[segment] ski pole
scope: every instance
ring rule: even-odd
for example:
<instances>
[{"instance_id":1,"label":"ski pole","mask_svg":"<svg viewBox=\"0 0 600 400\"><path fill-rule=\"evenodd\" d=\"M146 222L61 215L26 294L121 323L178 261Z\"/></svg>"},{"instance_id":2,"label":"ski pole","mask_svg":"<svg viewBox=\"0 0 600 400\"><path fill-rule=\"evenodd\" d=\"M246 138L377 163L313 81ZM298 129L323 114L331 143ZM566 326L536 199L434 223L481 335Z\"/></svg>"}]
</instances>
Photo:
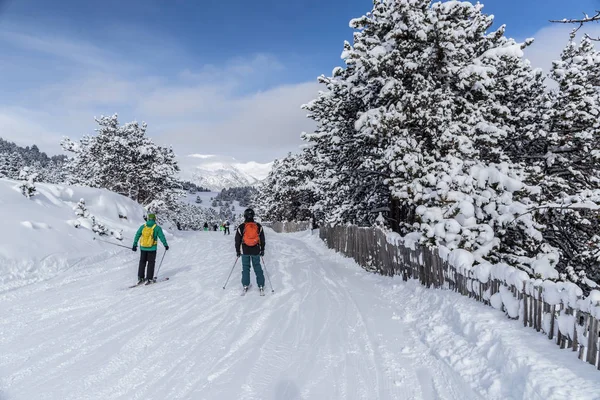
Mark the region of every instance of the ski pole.
<instances>
[{"instance_id":1,"label":"ski pole","mask_svg":"<svg viewBox=\"0 0 600 400\"><path fill-rule=\"evenodd\" d=\"M274 292L274 290L269 276L266 266L266 262L265 264L264 259L262 256L261 259L263 263L264 269L265 267L265 272L269 281L272 291L273 294Z\"/></svg>"},{"instance_id":2,"label":"ski pole","mask_svg":"<svg viewBox=\"0 0 600 400\"><path fill-rule=\"evenodd\" d=\"M99 240L97 241L107 243L109 244L120 247L126 248L131 250L131 247L125 246L120 244L114 243L107 241L99 239L98 239L95 237L94 236L93 240Z\"/></svg>"},{"instance_id":3,"label":"ski pole","mask_svg":"<svg viewBox=\"0 0 600 400\"><path fill-rule=\"evenodd\" d=\"M239 258L239 255L238 258L237 256L234 264L231 270L226 282L225 283L223 287L224 290L229 280L236 265Z\"/></svg>"},{"instance_id":4,"label":"ski pole","mask_svg":"<svg viewBox=\"0 0 600 400\"><path fill-rule=\"evenodd\" d=\"M161 267L164 259L167 252L167 250L165 250L161 259L161 261L159 265L159 267L156 273L156 277L155 275L154 280L158 279L157 278Z\"/></svg>"}]
</instances>

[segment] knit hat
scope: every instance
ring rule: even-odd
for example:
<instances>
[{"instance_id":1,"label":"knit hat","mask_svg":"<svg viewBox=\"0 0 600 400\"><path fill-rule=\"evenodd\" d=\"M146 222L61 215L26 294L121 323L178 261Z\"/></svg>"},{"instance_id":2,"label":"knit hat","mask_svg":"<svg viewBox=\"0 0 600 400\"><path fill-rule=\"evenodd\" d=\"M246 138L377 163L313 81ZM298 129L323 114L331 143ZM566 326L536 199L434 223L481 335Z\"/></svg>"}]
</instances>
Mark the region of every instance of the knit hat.
<instances>
[{"instance_id":1,"label":"knit hat","mask_svg":"<svg viewBox=\"0 0 600 400\"><path fill-rule=\"evenodd\" d=\"M148 213L147 219L150 220L154 220L156 219L156 215L154 213L150 213L149 215Z\"/></svg>"}]
</instances>

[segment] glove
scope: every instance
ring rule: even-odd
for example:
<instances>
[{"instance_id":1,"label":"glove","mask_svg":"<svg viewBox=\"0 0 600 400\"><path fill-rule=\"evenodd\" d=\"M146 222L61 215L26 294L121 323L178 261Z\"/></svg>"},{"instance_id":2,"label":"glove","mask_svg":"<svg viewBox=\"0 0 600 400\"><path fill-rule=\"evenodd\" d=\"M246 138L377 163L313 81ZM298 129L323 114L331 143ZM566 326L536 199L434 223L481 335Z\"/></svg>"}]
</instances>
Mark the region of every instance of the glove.
<instances>
[{"instance_id":1,"label":"glove","mask_svg":"<svg viewBox=\"0 0 600 400\"><path fill-rule=\"evenodd\" d=\"M165 250L169 251L167 250L169 250L169 246L165 246Z\"/></svg>"},{"instance_id":2,"label":"glove","mask_svg":"<svg viewBox=\"0 0 600 400\"><path fill-rule=\"evenodd\" d=\"M133 252L136 252L137 250L137 246L133 246L132 249Z\"/></svg>"},{"instance_id":3,"label":"glove","mask_svg":"<svg viewBox=\"0 0 600 400\"><path fill-rule=\"evenodd\" d=\"M239 251L237 251L236 254L238 258L241 256L241 252Z\"/></svg>"},{"instance_id":4,"label":"glove","mask_svg":"<svg viewBox=\"0 0 600 400\"><path fill-rule=\"evenodd\" d=\"M260 254L261 257L264 256L264 250L262 250L261 249Z\"/></svg>"}]
</instances>

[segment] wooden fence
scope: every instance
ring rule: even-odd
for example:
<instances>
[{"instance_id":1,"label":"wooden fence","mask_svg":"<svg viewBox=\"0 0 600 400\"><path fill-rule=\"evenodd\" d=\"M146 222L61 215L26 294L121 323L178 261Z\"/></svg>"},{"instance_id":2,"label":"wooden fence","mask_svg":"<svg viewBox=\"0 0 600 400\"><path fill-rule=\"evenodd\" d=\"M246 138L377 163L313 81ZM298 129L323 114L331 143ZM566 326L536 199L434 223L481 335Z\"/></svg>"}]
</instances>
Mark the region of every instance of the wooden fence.
<instances>
[{"instance_id":1,"label":"wooden fence","mask_svg":"<svg viewBox=\"0 0 600 400\"><path fill-rule=\"evenodd\" d=\"M336 227L320 227L320 236L330 248L352 258L366 270L389 276L400 275L404 280L417 279L426 287L444 288L452 290L486 304L500 306L512 318L521 320L523 324L545 334L561 348L570 349L582 360L595 366L600 370L599 337L600 333L600 309L596 303L587 307L578 305L582 304L581 298L570 301L550 293L546 296L545 290L547 286L543 280L527 279L522 282L522 287L518 287L502 279L488 279L484 282L479 280L471 268L456 268L440 257L437 250L419 246L412 249L401 244L389 243L386 233L378 229L352 226L338 226Z\"/></svg>"},{"instance_id":2,"label":"wooden fence","mask_svg":"<svg viewBox=\"0 0 600 400\"><path fill-rule=\"evenodd\" d=\"M282 233L286 232L288 233L299 232L304 231L310 229L311 223L307 221L305 222L267 222L261 223L265 226L272 228L275 232Z\"/></svg>"}]
</instances>

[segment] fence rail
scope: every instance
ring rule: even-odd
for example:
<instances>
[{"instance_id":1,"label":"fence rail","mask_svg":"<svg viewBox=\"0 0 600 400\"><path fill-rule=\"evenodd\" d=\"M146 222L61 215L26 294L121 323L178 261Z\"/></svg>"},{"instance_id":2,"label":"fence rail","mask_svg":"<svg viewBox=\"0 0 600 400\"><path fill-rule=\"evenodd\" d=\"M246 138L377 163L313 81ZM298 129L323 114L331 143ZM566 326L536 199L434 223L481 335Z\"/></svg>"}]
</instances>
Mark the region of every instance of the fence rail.
<instances>
[{"instance_id":1,"label":"fence rail","mask_svg":"<svg viewBox=\"0 0 600 400\"><path fill-rule=\"evenodd\" d=\"M437 249L431 249L421 246L410 247L389 242L386 233L378 229L350 226L320 227L320 236L330 248L352 258L366 270L389 276L400 275L405 280L416 279L426 287L444 288L455 291L483 303L503 309L509 317L522 321L523 325L544 333L562 349L569 349L577 354L578 358L600 369L599 337L600 333L600 309L597 304L578 307L582 302L580 297L572 301L566 301L549 290L544 280L524 279L519 281L523 285L515 285L503 279L495 278L480 280L471 268L458 268L450 264L440 256Z\"/></svg>"}]
</instances>

